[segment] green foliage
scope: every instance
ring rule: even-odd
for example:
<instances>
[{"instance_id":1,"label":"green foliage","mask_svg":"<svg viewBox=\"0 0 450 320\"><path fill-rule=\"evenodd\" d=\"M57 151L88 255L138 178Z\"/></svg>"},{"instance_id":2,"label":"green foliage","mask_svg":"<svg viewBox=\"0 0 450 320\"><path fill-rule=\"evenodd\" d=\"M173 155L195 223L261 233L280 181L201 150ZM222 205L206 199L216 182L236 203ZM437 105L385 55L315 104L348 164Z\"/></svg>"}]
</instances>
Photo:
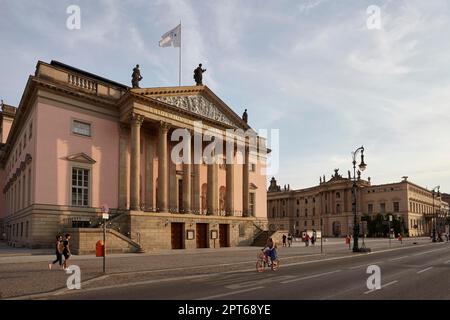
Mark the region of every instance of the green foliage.
<instances>
[{"instance_id":1,"label":"green foliage","mask_svg":"<svg viewBox=\"0 0 450 320\"><path fill-rule=\"evenodd\" d=\"M389 233L389 223L388 225L389 218L389 214L381 215L383 214L377 214L376 216L372 216L364 215L361 220L363 221L367 221L368 237L387 237ZM402 217L398 218L394 215L392 215L393 219L394 220L390 222L390 226L394 231L396 237L400 234L403 236L408 233L408 229L406 228Z\"/></svg>"}]
</instances>

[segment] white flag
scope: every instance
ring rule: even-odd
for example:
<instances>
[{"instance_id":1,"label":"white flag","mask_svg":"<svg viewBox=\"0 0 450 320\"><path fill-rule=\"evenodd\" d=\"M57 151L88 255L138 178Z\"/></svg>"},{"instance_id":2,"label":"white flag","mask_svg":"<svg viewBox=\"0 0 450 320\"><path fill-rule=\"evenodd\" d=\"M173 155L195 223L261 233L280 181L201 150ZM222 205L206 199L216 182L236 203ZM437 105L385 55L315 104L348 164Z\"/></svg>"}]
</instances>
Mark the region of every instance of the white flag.
<instances>
[{"instance_id":1,"label":"white flag","mask_svg":"<svg viewBox=\"0 0 450 320\"><path fill-rule=\"evenodd\" d=\"M170 47L168 46L180 47L181 45L181 24L178 25L178 26L161 36L161 40L159 42L159 46L162 47Z\"/></svg>"}]
</instances>

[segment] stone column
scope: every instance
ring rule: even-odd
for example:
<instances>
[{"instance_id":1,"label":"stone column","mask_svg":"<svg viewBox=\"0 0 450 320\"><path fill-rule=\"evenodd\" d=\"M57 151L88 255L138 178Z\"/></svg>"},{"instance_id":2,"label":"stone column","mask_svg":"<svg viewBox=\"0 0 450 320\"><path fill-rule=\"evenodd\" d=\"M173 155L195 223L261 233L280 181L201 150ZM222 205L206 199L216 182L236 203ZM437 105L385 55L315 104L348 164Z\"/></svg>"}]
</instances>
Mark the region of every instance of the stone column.
<instances>
[{"instance_id":1,"label":"stone column","mask_svg":"<svg viewBox=\"0 0 450 320\"><path fill-rule=\"evenodd\" d=\"M120 128L119 135L120 133L119 144L119 209L127 209L128 207L127 203L128 187L128 153L127 147L129 139L129 126L124 124L120 124Z\"/></svg>"},{"instance_id":2,"label":"stone column","mask_svg":"<svg viewBox=\"0 0 450 320\"><path fill-rule=\"evenodd\" d=\"M245 149L245 155L243 167L243 191L242 189L243 195L243 216L247 217L248 215L249 217L249 149L247 146Z\"/></svg>"},{"instance_id":3,"label":"stone column","mask_svg":"<svg viewBox=\"0 0 450 320\"><path fill-rule=\"evenodd\" d=\"M130 113L131 135L131 155L130 190L130 210L140 210L140 145L140 131L144 118L143 116L135 113Z\"/></svg>"},{"instance_id":4,"label":"stone column","mask_svg":"<svg viewBox=\"0 0 450 320\"><path fill-rule=\"evenodd\" d=\"M226 211L226 215L233 216L234 214L234 164L226 164L226 207L225 205Z\"/></svg>"},{"instance_id":5,"label":"stone column","mask_svg":"<svg viewBox=\"0 0 450 320\"><path fill-rule=\"evenodd\" d=\"M188 148L183 150L184 154L183 153L183 158L185 158L189 159L188 163L183 163L183 189L182 187L183 193L183 208L182 208L184 213L190 213L192 208L191 207L191 184L192 186L191 179L192 158L191 151L191 141L189 138L189 146Z\"/></svg>"},{"instance_id":6,"label":"stone column","mask_svg":"<svg viewBox=\"0 0 450 320\"><path fill-rule=\"evenodd\" d=\"M167 212L168 210L168 166L167 168L168 162L167 137L169 126L167 123L161 122L159 130L158 153L158 210L160 211Z\"/></svg>"},{"instance_id":7,"label":"stone column","mask_svg":"<svg viewBox=\"0 0 450 320\"><path fill-rule=\"evenodd\" d=\"M217 215L218 213L218 193L217 164L215 163L211 164L208 164L207 169L207 214L210 215Z\"/></svg>"},{"instance_id":8,"label":"stone column","mask_svg":"<svg viewBox=\"0 0 450 320\"><path fill-rule=\"evenodd\" d=\"M193 212L196 214L200 214L201 207L200 202L201 189L200 182L200 164L193 164L193 174L194 172L193 189L192 191L193 195Z\"/></svg>"},{"instance_id":9,"label":"stone column","mask_svg":"<svg viewBox=\"0 0 450 320\"><path fill-rule=\"evenodd\" d=\"M174 213L179 211L178 204L178 186L177 182L176 165L172 160L170 154L171 156L172 145L169 150L168 156L169 178L169 211Z\"/></svg>"},{"instance_id":10,"label":"stone column","mask_svg":"<svg viewBox=\"0 0 450 320\"><path fill-rule=\"evenodd\" d=\"M154 178L153 171L154 147L154 142L152 137L148 136L146 140L146 156L145 161L146 165L145 170L145 204L146 210L150 211L154 211L154 203L153 198L154 194L153 179Z\"/></svg>"}]
</instances>

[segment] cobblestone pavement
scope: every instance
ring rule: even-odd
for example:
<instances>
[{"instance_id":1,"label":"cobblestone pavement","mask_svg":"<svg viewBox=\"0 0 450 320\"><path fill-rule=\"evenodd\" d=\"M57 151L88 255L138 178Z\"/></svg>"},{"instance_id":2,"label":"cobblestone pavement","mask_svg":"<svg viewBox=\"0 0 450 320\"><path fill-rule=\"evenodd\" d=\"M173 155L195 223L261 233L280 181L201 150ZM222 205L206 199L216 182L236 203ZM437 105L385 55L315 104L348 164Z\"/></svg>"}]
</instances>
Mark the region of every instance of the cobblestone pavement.
<instances>
[{"instance_id":1,"label":"cobblestone pavement","mask_svg":"<svg viewBox=\"0 0 450 320\"><path fill-rule=\"evenodd\" d=\"M82 287L87 288L99 285L103 286L108 285L124 284L128 282L147 281L151 279L161 279L167 277L220 273L243 270L255 267L256 255L259 249L258 247L238 247L234 248L179 250L167 250L141 254L115 254L107 257L107 277L102 274L102 259L91 256L75 256L71 257L71 263L79 266L82 273ZM0 246L0 298L8 298L50 292L65 288L68 275L55 265L55 270L48 270L48 263L54 259L54 255L42 255L42 249L35 255L29 250L20 255L13 249ZM324 253L320 254L320 241L314 246L305 247L302 242L295 242L291 248L280 247L278 251L282 263L304 262L335 257L354 255L345 244L343 239L329 239L323 246ZM366 246L373 250L381 250L409 246L413 246L413 243L422 244L431 242L429 238L404 239L403 244L393 239L389 247L389 239L366 239Z\"/></svg>"}]
</instances>

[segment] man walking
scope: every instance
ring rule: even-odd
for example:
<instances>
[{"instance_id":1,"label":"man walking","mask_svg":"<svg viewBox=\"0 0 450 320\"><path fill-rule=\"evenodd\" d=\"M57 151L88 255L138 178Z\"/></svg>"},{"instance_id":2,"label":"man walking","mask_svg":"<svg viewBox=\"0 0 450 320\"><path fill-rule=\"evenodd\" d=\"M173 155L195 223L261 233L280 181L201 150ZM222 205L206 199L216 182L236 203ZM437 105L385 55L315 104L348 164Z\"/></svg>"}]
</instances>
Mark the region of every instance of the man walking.
<instances>
[{"instance_id":1,"label":"man walking","mask_svg":"<svg viewBox=\"0 0 450 320\"><path fill-rule=\"evenodd\" d=\"M286 247L286 238L287 238L285 234L283 234L282 239L282 246L285 247Z\"/></svg>"},{"instance_id":2,"label":"man walking","mask_svg":"<svg viewBox=\"0 0 450 320\"><path fill-rule=\"evenodd\" d=\"M292 235L290 232L288 235L288 246L290 247L292 243Z\"/></svg>"}]
</instances>

